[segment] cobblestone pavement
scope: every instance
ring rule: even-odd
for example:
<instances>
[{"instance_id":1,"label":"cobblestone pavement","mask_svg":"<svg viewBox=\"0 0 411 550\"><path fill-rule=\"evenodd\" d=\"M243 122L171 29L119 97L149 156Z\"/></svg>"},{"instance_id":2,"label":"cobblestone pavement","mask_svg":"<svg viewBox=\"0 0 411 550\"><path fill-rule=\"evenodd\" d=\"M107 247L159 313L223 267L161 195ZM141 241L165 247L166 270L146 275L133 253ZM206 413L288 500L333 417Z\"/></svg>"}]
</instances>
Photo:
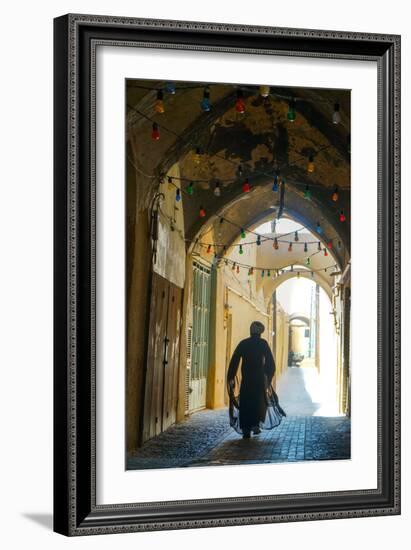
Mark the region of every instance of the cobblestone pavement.
<instances>
[{"instance_id":1,"label":"cobblestone pavement","mask_svg":"<svg viewBox=\"0 0 411 550\"><path fill-rule=\"evenodd\" d=\"M345 417L294 416L284 418L280 426L269 431L264 431L259 435L245 440L228 425L228 413L225 409L220 411L205 411L194 414L186 420L149 441L128 459L128 469L166 468L186 466L199 466L280 462L292 462L308 460L350 459L350 420Z\"/></svg>"},{"instance_id":2,"label":"cobblestone pavement","mask_svg":"<svg viewBox=\"0 0 411 550\"><path fill-rule=\"evenodd\" d=\"M264 431L259 435L247 440L243 439L232 429L214 449L188 464L192 466L248 464L284 462L293 462L309 460L330 460L350 458L350 420L345 417L310 417L295 416L284 418L280 426L270 431Z\"/></svg>"},{"instance_id":3,"label":"cobblestone pavement","mask_svg":"<svg viewBox=\"0 0 411 550\"><path fill-rule=\"evenodd\" d=\"M350 458L350 418L335 415L332 406L324 401L319 377L316 368L289 368L282 377L277 389L281 404L288 415L278 427L245 440L229 426L228 413L227 409L217 410L206 410L196 413L149 441L140 449L128 457L127 469L170 468L176 467L306 461L304 460L326 460Z\"/></svg>"},{"instance_id":4,"label":"cobblestone pavement","mask_svg":"<svg viewBox=\"0 0 411 550\"><path fill-rule=\"evenodd\" d=\"M223 437L232 431L229 425L227 408L221 410L206 410L195 413L183 421L173 426L158 436L151 439L141 448L128 457L127 469L168 468L186 465L216 446Z\"/></svg>"}]
</instances>

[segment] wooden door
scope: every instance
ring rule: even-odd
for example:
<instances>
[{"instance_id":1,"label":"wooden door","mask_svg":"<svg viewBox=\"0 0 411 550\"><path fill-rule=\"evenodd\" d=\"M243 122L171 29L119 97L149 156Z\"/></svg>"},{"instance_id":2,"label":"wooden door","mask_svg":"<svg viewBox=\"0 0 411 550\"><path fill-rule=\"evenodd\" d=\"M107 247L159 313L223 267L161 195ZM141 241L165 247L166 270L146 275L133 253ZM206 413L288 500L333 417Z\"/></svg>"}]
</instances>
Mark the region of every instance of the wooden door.
<instances>
[{"instance_id":1,"label":"wooden door","mask_svg":"<svg viewBox=\"0 0 411 550\"><path fill-rule=\"evenodd\" d=\"M175 423L176 419L178 392L178 377L180 338L182 306L182 290L171 283L169 283L167 320L165 340L164 382L163 406L162 419L162 430L166 429L170 426Z\"/></svg>"},{"instance_id":2,"label":"wooden door","mask_svg":"<svg viewBox=\"0 0 411 550\"><path fill-rule=\"evenodd\" d=\"M176 419L178 388L179 347L180 341L182 290L157 274L153 272L149 324L144 398L142 442L144 442L159 434L173 424Z\"/></svg>"}]
</instances>

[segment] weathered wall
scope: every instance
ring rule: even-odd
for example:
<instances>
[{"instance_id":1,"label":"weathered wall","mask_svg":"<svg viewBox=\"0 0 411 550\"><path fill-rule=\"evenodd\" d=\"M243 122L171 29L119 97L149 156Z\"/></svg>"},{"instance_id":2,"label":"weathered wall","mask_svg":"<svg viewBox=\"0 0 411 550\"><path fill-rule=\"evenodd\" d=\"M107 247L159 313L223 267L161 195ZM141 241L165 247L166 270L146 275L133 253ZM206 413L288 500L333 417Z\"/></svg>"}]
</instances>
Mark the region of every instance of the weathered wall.
<instances>
[{"instance_id":1,"label":"weathered wall","mask_svg":"<svg viewBox=\"0 0 411 550\"><path fill-rule=\"evenodd\" d=\"M184 237L184 217L183 204L184 196L180 201L176 201L176 185L179 189L179 180L173 179L174 184L168 184L167 179L164 183L160 185L160 191L163 193L164 197L160 204L159 213L157 255L157 259L153 266L154 271L180 288L184 288L185 274L185 259L186 253ZM178 163L176 164L168 171L168 176L179 178L180 174Z\"/></svg>"},{"instance_id":2,"label":"weathered wall","mask_svg":"<svg viewBox=\"0 0 411 550\"><path fill-rule=\"evenodd\" d=\"M151 248L148 236L150 231L149 212L139 191L142 181L133 168L129 163L127 173L127 257L126 261L127 283L127 313L126 360L126 432L127 450L135 449L139 443L139 434L142 417L142 406L144 386L145 348L146 340L146 327L148 323L149 293L151 266Z\"/></svg>"},{"instance_id":3,"label":"weathered wall","mask_svg":"<svg viewBox=\"0 0 411 550\"><path fill-rule=\"evenodd\" d=\"M276 348L275 352L276 370L276 379L278 380L282 375L288 366L289 337L288 339L289 329L288 316L277 300L276 311Z\"/></svg>"},{"instance_id":4,"label":"weathered wall","mask_svg":"<svg viewBox=\"0 0 411 550\"><path fill-rule=\"evenodd\" d=\"M146 365L146 352L148 332L148 322L151 299L150 285L152 264L151 256L150 219L150 194L147 189L154 184L134 168L134 163L129 161L127 168L127 340L126 363L126 427L127 451L133 450L141 444L141 431L143 411ZM160 202L158 221L158 236L156 261L153 266L154 271L180 288L184 288L185 272L184 215L181 202L175 202L176 188L166 182L158 189L165 196ZM178 168L176 164L169 174L178 177ZM135 148L130 147L131 159Z\"/></svg>"}]
</instances>

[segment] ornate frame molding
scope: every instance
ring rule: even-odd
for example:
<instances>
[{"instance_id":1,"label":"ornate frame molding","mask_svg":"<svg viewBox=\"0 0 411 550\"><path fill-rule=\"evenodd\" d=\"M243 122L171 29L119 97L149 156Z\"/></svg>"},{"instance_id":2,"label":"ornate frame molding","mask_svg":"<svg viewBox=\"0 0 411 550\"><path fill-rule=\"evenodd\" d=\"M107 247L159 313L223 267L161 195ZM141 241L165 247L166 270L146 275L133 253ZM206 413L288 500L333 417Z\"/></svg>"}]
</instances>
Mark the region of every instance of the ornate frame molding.
<instances>
[{"instance_id":1,"label":"ornate frame molding","mask_svg":"<svg viewBox=\"0 0 411 550\"><path fill-rule=\"evenodd\" d=\"M390 35L190 22L71 14L55 19L55 348L54 413L55 419L54 530L68 536L157 530L387 515L400 513L400 36ZM95 102L96 48L102 44L116 46L182 49L375 61L378 65L378 212L380 230L378 253L378 389L380 402L384 404L378 418L379 482L376 490L272 496L111 505L96 505L95 446L95 239ZM79 142L91 144L89 154ZM215 45L216 37L225 44Z\"/></svg>"}]
</instances>

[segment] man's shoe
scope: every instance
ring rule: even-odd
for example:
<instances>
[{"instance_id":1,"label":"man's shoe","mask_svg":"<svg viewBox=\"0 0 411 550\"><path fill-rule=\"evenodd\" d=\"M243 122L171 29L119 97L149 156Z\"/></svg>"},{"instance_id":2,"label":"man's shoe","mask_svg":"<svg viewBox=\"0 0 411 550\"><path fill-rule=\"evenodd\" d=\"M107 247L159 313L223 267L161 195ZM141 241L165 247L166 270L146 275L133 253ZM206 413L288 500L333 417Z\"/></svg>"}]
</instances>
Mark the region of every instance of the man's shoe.
<instances>
[{"instance_id":1,"label":"man's shoe","mask_svg":"<svg viewBox=\"0 0 411 550\"><path fill-rule=\"evenodd\" d=\"M250 432L244 432L243 434L243 438L245 439L249 439L251 436Z\"/></svg>"}]
</instances>

